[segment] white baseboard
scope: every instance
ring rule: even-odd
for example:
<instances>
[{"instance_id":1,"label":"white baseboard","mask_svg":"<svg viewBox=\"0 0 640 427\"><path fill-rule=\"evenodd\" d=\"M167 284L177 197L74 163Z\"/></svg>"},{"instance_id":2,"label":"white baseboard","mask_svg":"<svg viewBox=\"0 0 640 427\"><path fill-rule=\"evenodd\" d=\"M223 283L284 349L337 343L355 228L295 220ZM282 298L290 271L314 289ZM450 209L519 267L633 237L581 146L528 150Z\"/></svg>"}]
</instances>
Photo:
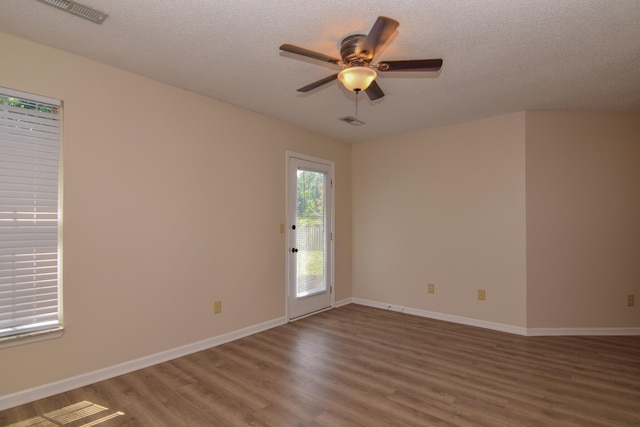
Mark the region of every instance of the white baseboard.
<instances>
[{"instance_id":1,"label":"white baseboard","mask_svg":"<svg viewBox=\"0 0 640 427\"><path fill-rule=\"evenodd\" d=\"M4 396L0 396L0 411L71 390L151 366L203 350L227 343L247 336L273 328L287 323L286 318L282 317L218 336L165 351L87 373Z\"/></svg>"},{"instance_id":2,"label":"white baseboard","mask_svg":"<svg viewBox=\"0 0 640 427\"><path fill-rule=\"evenodd\" d=\"M527 336L625 336L640 335L640 328L629 327L627 328L527 328Z\"/></svg>"},{"instance_id":3,"label":"white baseboard","mask_svg":"<svg viewBox=\"0 0 640 427\"><path fill-rule=\"evenodd\" d=\"M352 303L394 311L402 312L423 317L429 318L488 329L522 335L528 334L525 328L499 323L486 321L470 318L425 310L390 304L358 298L353 298Z\"/></svg>"},{"instance_id":4,"label":"white baseboard","mask_svg":"<svg viewBox=\"0 0 640 427\"><path fill-rule=\"evenodd\" d=\"M343 306L353 303L353 298L350 297L339 301L336 301L334 304L334 308L342 307Z\"/></svg>"},{"instance_id":5,"label":"white baseboard","mask_svg":"<svg viewBox=\"0 0 640 427\"><path fill-rule=\"evenodd\" d=\"M525 328L499 323L480 320L442 313L389 304L375 301L357 298L351 298L350 302L357 304L389 310L403 312L414 315L478 327L525 336L608 336L635 335L640 335L640 328L635 327L623 328L554 328Z\"/></svg>"}]
</instances>

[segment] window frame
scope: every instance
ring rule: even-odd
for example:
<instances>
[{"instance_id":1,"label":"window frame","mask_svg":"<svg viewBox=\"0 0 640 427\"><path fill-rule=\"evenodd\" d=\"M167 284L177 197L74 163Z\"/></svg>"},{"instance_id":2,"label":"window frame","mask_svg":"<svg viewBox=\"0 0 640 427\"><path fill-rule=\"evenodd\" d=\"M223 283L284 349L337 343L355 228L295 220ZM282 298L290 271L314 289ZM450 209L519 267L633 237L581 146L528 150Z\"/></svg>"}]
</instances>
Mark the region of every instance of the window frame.
<instances>
[{"instance_id":1,"label":"window frame","mask_svg":"<svg viewBox=\"0 0 640 427\"><path fill-rule=\"evenodd\" d=\"M55 285L51 286L56 288L55 305L48 311L51 316L55 311L55 319L45 323L52 323L35 328L28 328L28 323L6 327L5 334L0 336L0 349L59 337L64 333L63 312L62 269L62 202L63 198L62 171L62 145L63 123L63 102L60 100L21 91L0 87L0 96L8 98L16 98L26 103L33 103L37 106L55 107L57 119L52 121L57 122L57 134L51 139L57 139L55 158L55 169L57 186L56 199L57 205L55 230L55 254L51 259L55 259L55 273L51 273L51 277L55 275ZM17 289L16 282L8 283L7 289L9 291ZM0 307L0 315L4 309L12 304L8 298L9 303ZM31 315L31 319L37 319L38 315ZM16 333L8 333L12 328ZM38 247L34 244L33 250ZM16 317L7 317L12 320ZM9 117L10 112L4 117ZM36 108L35 111L43 111ZM30 115L30 119L36 115ZM34 212L39 212L36 208ZM10 311L5 310L5 314Z\"/></svg>"}]
</instances>

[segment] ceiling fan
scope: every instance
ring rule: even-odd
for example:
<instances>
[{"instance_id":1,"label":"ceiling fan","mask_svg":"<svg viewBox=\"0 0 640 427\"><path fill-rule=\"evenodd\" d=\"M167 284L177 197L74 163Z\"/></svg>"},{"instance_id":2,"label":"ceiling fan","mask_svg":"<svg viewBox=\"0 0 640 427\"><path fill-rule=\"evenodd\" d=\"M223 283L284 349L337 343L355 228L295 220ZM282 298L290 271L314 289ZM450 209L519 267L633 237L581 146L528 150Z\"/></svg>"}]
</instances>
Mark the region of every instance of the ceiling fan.
<instances>
[{"instance_id":1,"label":"ceiling fan","mask_svg":"<svg viewBox=\"0 0 640 427\"><path fill-rule=\"evenodd\" d=\"M337 79L349 90L357 93L364 90L372 101L383 97L384 93L376 81L377 74L374 68L381 72L408 71L438 71L443 63L443 59L425 59L386 61L379 62L375 65L371 65L377 50L386 43L389 38L399 26L399 21L380 15L368 35L358 34L348 36L341 41L340 59L304 48L289 44L281 44L280 50L345 67L344 70L326 77L298 89L299 92L308 92L327 83Z\"/></svg>"}]
</instances>

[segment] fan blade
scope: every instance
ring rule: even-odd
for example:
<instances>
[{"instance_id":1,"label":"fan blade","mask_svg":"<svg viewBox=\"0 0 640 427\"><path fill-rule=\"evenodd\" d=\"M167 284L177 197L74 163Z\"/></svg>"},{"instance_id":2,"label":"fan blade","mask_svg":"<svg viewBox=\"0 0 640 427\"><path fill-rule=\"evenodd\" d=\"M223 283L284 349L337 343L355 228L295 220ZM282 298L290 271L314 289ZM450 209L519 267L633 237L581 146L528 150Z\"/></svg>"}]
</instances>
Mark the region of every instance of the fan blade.
<instances>
[{"instance_id":1,"label":"fan blade","mask_svg":"<svg viewBox=\"0 0 640 427\"><path fill-rule=\"evenodd\" d=\"M369 98L369 99L373 101L383 97L385 94L375 80L370 84L370 85L365 91Z\"/></svg>"},{"instance_id":2,"label":"fan blade","mask_svg":"<svg viewBox=\"0 0 640 427\"><path fill-rule=\"evenodd\" d=\"M337 73L319 80L301 88L297 89L298 92L308 92L316 88L332 81L336 79L338 74Z\"/></svg>"},{"instance_id":3,"label":"fan blade","mask_svg":"<svg viewBox=\"0 0 640 427\"><path fill-rule=\"evenodd\" d=\"M411 60L389 61L380 62L375 67L380 71L439 71L443 63L443 59L423 59L421 60Z\"/></svg>"},{"instance_id":4,"label":"fan blade","mask_svg":"<svg viewBox=\"0 0 640 427\"><path fill-rule=\"evenodd\" d=\"M377 49L384 44L395 31L399 25L399 22L388 17L380 16L363 42L357 54L366 56L370 62L373 58Z\"/></svg>"},{"instance_id":5,"label":"fan blade","mask_svg":"<svg viewBox=\"0 0 640 427\"><path fill-rule=\"evenodd\" d=\"M341 60L324 54L307 49L293 45L289 44L282 44L280 47L281 50L292 53L308 57L322 61L331 63L336 64L342 64Z\"/></svg>"}]
</instances>

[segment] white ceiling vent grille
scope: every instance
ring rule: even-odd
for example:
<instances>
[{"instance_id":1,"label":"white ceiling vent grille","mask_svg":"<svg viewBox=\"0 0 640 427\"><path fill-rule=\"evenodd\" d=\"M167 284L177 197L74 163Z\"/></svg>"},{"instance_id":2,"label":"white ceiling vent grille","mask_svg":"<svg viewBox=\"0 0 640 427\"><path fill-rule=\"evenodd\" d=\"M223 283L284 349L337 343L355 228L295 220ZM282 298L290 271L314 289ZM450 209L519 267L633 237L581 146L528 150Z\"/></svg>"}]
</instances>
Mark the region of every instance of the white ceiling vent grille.
<instances>
[{"instance_id":1,"label":"white ceiling vent grille","mask_svg":"<svg viewBox=\"0 0 640 427\"><path fill-rule=\"evenodd\" d=\"M360 126L365 124L365 123L351 116L348 116L338 119L345 122L353 126Z\"/></svg>"},{"instance_id":2,"label":"white ceiling vent grille","mask_svg":"<svg viewBox=\"0 0 640 427\"><path fill-rule=\"evenodd\" d=\"M60 9L98 24L102 24L106 19L108 15L104 13L70 0L37 0L41 2Z\"/></svg>"}]
</instances>

